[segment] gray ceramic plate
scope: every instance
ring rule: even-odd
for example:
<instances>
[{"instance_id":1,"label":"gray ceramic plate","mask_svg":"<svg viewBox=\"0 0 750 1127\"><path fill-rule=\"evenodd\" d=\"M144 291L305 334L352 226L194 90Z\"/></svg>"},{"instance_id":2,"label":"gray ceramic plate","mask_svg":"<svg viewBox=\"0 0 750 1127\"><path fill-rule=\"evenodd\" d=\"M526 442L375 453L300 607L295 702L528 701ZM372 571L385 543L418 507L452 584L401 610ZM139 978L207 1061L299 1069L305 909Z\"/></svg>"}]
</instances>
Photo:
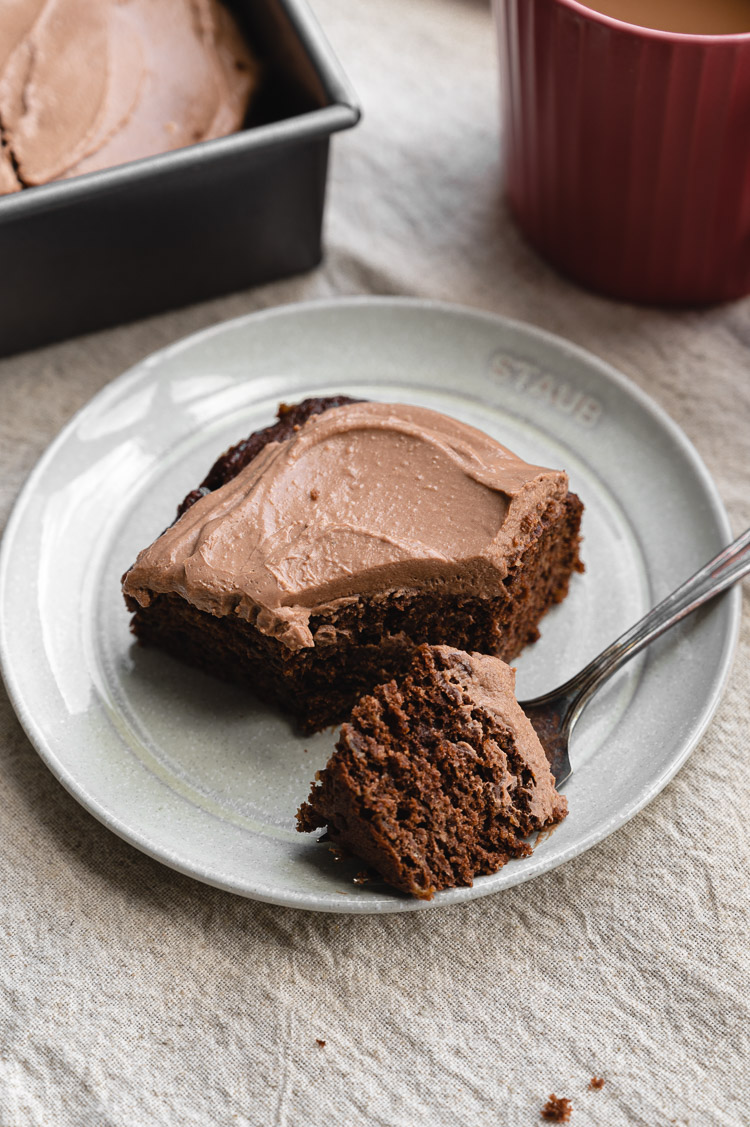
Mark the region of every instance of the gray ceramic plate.
<instances>
[{"instance_id":1,"label":"gray ceramic plate","mask_svg":"<svg viewBox=\"0 0 750 1127\"><path fill-rule=\"evenodd\" d=\"M272 420L278 401L337 393L427 405L477 425L534 463L566 468L585 505L585 575L575 578L569 598L545 619L542 639L518 660L518 695L533 696L566 678L730 539L727 518L708 474L685 436L653 403L617 372L580 349L531 327L465 309L413 301L366 298L280 308L217 326L149 358L106 388L68 424L32 474L9 522L0 562L0 650L6 684L21 721L42 758L67 789L110 829L160 861L205 882L271 903L332 912L391 912L424 908L378 883L356 884L357 863L336 862L327 847L294 831L294 813L333 746L332 732L301 739L283 717L240 692L132 644L118 580L135 555L171 521L176 505L226 446ZM467 888L440 893L433 904L448 904L495 892L543 873L587 849L621 825L658 793L688 756L717 706L736 640L740 597L735 591L667 636L602 692L585 715L574 741L569 818L526 858Z\"/></svg>"}]
</instances>

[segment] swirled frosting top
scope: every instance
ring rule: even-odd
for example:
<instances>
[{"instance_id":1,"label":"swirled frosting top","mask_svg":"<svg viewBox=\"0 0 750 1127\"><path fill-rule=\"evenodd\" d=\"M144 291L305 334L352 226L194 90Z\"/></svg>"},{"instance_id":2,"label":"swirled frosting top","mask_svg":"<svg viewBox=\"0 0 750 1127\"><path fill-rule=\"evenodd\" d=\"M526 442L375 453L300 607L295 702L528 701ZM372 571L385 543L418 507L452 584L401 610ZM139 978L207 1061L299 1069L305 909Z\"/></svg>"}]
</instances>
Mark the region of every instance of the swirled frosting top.
<instances>
[{"instance_id":1,"label":"swirled frosting top","mask_svg":"<svg viewBox=\"0 0 750 1127\"><path fill-rule=\"evenodd\" d=\"M247 467L220 488L202 498L140 555L124 580L124 593L145 607L158 593L177 593L198 608L216 615L238 614L293 649L315 644L309 626L310 614L342 602L403 589L431 589L490 597L532 538L541 516L552 507L555 516L567 497L567 474L528 464L478 429L426 408L358 401L311 417L289 440L267 444Z\"/></svg>"},{"instance_id":2,"label":"swirled frosting top","mask_svg":"<svg viewBox=\"0 0 750 1127\"><path fill-rule=\"evenodd\" d=\"M256 80L257 67L230 12L217 0L2 0L0 7L0 194L92 171L228 134L242 126L251 90Z\"/></svg>"}]
</instances>

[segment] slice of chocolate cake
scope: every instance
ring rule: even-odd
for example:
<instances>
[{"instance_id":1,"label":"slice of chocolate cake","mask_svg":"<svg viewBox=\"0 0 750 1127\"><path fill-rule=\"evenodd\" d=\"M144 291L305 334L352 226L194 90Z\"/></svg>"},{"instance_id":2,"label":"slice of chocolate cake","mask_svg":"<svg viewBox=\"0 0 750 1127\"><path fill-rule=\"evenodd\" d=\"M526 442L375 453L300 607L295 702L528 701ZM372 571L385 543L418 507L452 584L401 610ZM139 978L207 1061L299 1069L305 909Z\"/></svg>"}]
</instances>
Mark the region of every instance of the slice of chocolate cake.
<instances>
[{"instance_id":1,"label":"slice of chocolate cake","mask_svg":"<svg viewBox=\"0 0 750 1127\"><path fill-rule=\"evenodd\" d=\"M445 643L510 659L538 636L538 622L547 609L566 595L571 572L581 568L578 552L581 503L568 489L567 474L527 464L479 430L426 408L349 400L341 397L280 408L279 421L228 451L180 507L178 520L140 555L122 582L128 607L135 612L131 628L140 639L219 676L246 684L260 699L278 701L310 731L341 720L363 693L405 671L416 645Z\"/></svg>"},{"instance_id":2,"label":"slice of chocolate cake","mask_svg":"<svg viewBox=\"0 0 750 1127\"><path fill-rule=\"evenodd\" d=\"M567 800L557 793L545 754L532 726L514 697L515 672L496 658L446 647L418 647L407 676L380 686L356 705L349 721L343 725L334 752L297 816L301 833L327 826L330 841L364 860L395 888L427 900L438 890L471 884L476 875L494 873L509 860L531 854L527 835L563 820L567 812Z\"/></svg>"}]
</instances>

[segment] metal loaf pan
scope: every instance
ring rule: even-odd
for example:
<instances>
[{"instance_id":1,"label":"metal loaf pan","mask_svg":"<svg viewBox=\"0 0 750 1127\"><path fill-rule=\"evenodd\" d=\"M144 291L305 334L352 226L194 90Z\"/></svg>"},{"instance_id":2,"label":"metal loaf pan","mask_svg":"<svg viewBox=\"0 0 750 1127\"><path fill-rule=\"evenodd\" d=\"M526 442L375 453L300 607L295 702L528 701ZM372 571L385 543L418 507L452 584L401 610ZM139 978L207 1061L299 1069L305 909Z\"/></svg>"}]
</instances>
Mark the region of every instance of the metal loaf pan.
<instances>
[{"instance_id":1,"label":"metal loaf pan","mask_svg":"<svg viewBox=\"0 0 750 1127\"><path fill-rule=\"evenodd\" d=\"M0 197L0 253L4 267L0 281L0 356L311 269L321 260L321 237L330 135L355 125L360 117L355 96L305 0L228 0L265 68L262 87L251 107L245 129L230 136L106 170Z\"/></svg>"}]
</instances>

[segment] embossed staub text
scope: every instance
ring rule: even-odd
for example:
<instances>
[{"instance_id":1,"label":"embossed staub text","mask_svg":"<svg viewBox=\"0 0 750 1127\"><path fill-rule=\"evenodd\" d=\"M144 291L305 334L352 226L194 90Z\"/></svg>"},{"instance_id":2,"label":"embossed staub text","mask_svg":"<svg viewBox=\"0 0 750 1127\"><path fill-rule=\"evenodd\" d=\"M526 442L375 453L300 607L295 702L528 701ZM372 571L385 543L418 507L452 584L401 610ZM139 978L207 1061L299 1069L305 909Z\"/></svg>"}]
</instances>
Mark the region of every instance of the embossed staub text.
<instances>
[{"instance_id":1,"label":"embossed staub text","mask_svg":"<svg viewBox=\"0 0 750 1127\"><path fill-rule=\"evenodd\" d=\"M489 366L493 376L517 391L542 403L553 410L569 417L579 425L588 429L595 427L603 416L603 407L598 400L530 362L499 351L490 356Z\"/></svg>"}]
</instances>

